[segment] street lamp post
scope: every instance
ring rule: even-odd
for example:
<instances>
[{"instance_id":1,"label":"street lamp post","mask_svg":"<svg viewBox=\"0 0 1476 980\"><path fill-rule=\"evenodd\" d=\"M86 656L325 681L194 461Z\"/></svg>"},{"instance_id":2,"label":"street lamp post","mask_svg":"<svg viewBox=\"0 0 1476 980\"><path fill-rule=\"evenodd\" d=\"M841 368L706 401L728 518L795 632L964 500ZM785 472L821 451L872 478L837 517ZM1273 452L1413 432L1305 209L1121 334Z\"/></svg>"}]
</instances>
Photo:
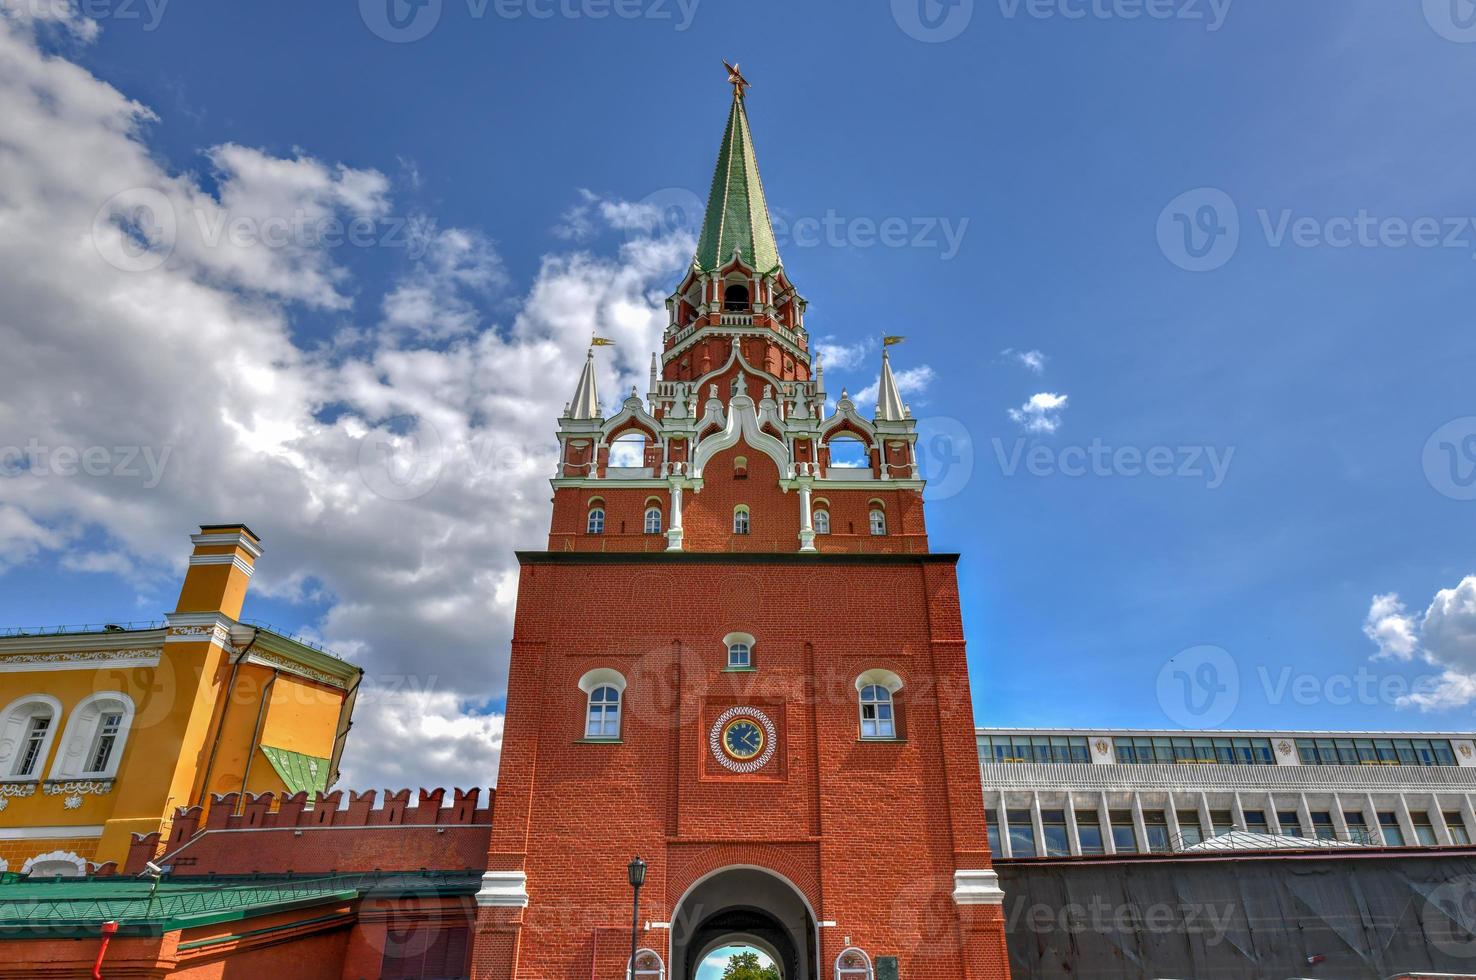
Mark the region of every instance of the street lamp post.
<instances>
[{"instance_id":1,"label":"street lamp post","mask_svg":"<svg viewBox=\"0 0 1476 980\"><path fill-rule=\"evenodd\" d=\"M631 933L631 954L629 964L629 980L634 980L635 976L636 957L638 946L639 891L644 883L646 872L646 864L638 855L628 864L628 872L629 882L633 891L633 903Z\"/></svg>"}]
</instances>

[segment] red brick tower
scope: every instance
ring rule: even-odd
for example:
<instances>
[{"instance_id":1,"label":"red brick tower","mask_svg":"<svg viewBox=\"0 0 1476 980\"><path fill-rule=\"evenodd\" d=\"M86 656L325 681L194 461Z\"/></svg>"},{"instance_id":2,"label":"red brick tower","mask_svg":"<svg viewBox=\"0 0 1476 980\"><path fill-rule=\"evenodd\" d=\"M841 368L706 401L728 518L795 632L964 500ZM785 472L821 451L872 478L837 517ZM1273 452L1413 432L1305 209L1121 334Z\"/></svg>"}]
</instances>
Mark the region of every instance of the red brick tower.
<instances>
[{"instance_id":1,"label":"red brick tower","mask_svg":"<svg viewBox=\"0 0 1476 980\"><path fill-rule=\"evenodd\" d=\"M915 454L916 432L884 354L875 415L865 420L845 393L829 413L820 364L812 361L801 299L780 262L749 133L741 76L733 70L734 96L696 257L668 304L670 321L645 400L634 392L607 418L597 399L592 349L558 431L561 453L548 551L523 553L499 786L474 956L474 975L494 980L619 979L629 970L632 904L626 864L639 854L649 865L639 909L638 980L690 980L706 952L736 940L768 951L787 980L1005 978L1008 972L999 890L989 864L954 556L929 552Z\"/></svg>"}]
</instances>

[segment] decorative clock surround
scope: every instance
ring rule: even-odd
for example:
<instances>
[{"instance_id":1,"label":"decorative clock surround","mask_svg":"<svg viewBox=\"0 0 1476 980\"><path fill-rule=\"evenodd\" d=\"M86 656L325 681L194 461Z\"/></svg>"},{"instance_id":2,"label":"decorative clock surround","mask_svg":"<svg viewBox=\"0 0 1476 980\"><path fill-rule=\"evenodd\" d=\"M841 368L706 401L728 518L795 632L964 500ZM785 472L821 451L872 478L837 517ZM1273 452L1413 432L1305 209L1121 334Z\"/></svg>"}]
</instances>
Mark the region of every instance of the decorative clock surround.
<instances>
[{"instance_id":1,"label":"decorative clock surround","mask_svg":"<svg viewBox=\"0 0 1476 980\"><path fill-rule=\"evenodd\" d=\"M723 711L713 723L709 735L710 751L717 762L730 771L741 774L757 772L769 763L777 750L777 730L773 721L761 709L745 706L736 706ZM759 737L756 741L748 735L749 726L758 731Z\"/></svg>"}]
</instances>

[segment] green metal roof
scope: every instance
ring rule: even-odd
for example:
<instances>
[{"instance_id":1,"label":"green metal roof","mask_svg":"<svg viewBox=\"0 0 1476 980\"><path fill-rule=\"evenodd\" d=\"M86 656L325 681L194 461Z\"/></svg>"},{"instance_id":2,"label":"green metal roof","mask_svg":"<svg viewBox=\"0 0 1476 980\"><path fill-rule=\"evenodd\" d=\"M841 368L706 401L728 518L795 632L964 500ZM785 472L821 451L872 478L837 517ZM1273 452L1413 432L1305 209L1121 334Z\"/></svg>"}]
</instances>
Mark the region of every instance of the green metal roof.
<instances>
[{"instance_id":1,"label":"green metal roof","mask_svg":"<svg viewBox=\"0 0 1476 980\"><path fill-rule=\"evenodd\" d=\"M264 745L260 749L293 795L300 792L315 793L326 793L331 763L329 759Z\"/></svg>"},{"instance_id":2,"label":"green metal roof","mask_svg":"<svg viewBox=\"0 0 1476 980\"><path fill-rule=\"evenodd\" d=\"M0 937L18 938L30 936L74 937L98 935L103 922L118 921L120 934L148 935L356 899L370 890L395 893L475 894L481 875L461 872L380 873L376 872L305 877L263 876L161 879L155 892L152 880L124 877L18 880L8 875L0 881Z\"/></svg>"},{"instance_id":3,"label":"green metal roof","mask_svg":"<svg viewBox=\"0 0 1476 980\"><path fill-rule=\"evenodd\" d=\"M743 97L734 97L715 171L695 260L700 270L711 271L730 261L735 247L739 247L745 263L766 274L775 270L781 263L760 177Z\"/></svg>"}]
</instances>

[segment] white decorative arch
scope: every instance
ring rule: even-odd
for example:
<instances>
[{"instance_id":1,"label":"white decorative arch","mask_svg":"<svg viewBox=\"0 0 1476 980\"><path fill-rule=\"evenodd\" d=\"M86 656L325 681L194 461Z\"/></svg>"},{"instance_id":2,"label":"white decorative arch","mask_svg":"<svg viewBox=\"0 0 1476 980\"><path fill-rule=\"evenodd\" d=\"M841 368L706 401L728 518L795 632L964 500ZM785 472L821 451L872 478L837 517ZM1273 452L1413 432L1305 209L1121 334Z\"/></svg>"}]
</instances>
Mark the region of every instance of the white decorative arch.
<instances>
[{"instance_id":1,"label":"white decorative arch","mask_svg":"<svg viewBox=\"0 0 1476 980\"><path fill-rule=\"evenodd\" d=\"M857 676L855 683L855 687L858 692L867 686L876 685L884 687L894 695L903 688L904 683L901 677L894 672L881 668L875 668L866 671Z\"/></svg>"},{"instance_id":2,"label":"white decorative arch","mask_svg":"<svg viewBox=\"0 0 1476 980\"><path fill-rule=\"evenodd\" d=\"M654 977L658 980L666 980L666 967L665 962L658 952L648 947L637 950L634 963L645 966L641 962L643 957L648 957L655 960L656 970L644 969L637 971L633 968L632 961L628 960L627 965L627 978L638 980Z\"/></svg>"},{"instance_id":3,"label":"white decorative arch","mask_svg":"<svg viewBox=\"0 0 1476 980\"><path fill-rule=\"evenodd\" d=\"M623 694L627 686L626 678L619 672L611 668L598 668L586 672L580 679L578 686L587 695L599 687L608 686L614 687Z\"/></svg>"},{"instance_id":4,"label":"white decorative arch","mask_svg":"<svg viewBox=\"0 0 1476 980\"><path fill-rule=\"evenodd\" d=\"M51 770L50 779L110 779L115 777L125 751L135 712L134 702L126 693L115 691L96 692L84 699L72 709L61 744ZM109 713L119 713L122 717L106 766L100 771L90 771L88 767L103 716Z\"/></svg>"},{"instance_id":5,"label":"white decorative arch","mask_svg":"<svg viewBox=\"0 0 1476 980\"><path fill-rule=\"evenodd\" d=\"M691 464L693 478L700 478L707 463L717 454L742 442L770 457L778 468L781 479L792 479L794 467L789 458L788 449L784 442L760 429L753 400L745 394L737 394L730 399L724 428L702 440L697 446Z\"/></svg>"},{"instance_id":6,"label":"white decorative arch","mask_svg":"<svg viewBox=\"0 0 1476 980\"><path fill-rule=\"evenodd\" d=\"M843 950L838 955L835 962L835 980L871 980L874 976L873 964L868 954L858 947L850 946ZM848 957L854 959L858 957L862 965L846 967Z\"/></svg>"},{"instance_id":7,"label":"white decorative arch","mask_svg":"<svg viewBox=\"0 0 1476 980\"><path fill-rule=\"evenodd\" d=\"M20 874L32 877L85 877L87 872L87 861L72 852L58 850L30 857L23 865Z\"/></svg>"},{"instance_id":8,"label":"white decorative arch","mask_svg":"<svg viewBox=\"0 0 1476 980\"><path fill-rule=\"evenodd\" d=\"M61 724L62 710L60 702L54 697L40 693L33 693L13 700L0 715L0 779L11 778L39 778L44 769L57 731ZM49 727L43 739L37 761L31 773L23 777L15 772L32 720L43 715L50 718Z\"/></svg>"}]
</instances>

